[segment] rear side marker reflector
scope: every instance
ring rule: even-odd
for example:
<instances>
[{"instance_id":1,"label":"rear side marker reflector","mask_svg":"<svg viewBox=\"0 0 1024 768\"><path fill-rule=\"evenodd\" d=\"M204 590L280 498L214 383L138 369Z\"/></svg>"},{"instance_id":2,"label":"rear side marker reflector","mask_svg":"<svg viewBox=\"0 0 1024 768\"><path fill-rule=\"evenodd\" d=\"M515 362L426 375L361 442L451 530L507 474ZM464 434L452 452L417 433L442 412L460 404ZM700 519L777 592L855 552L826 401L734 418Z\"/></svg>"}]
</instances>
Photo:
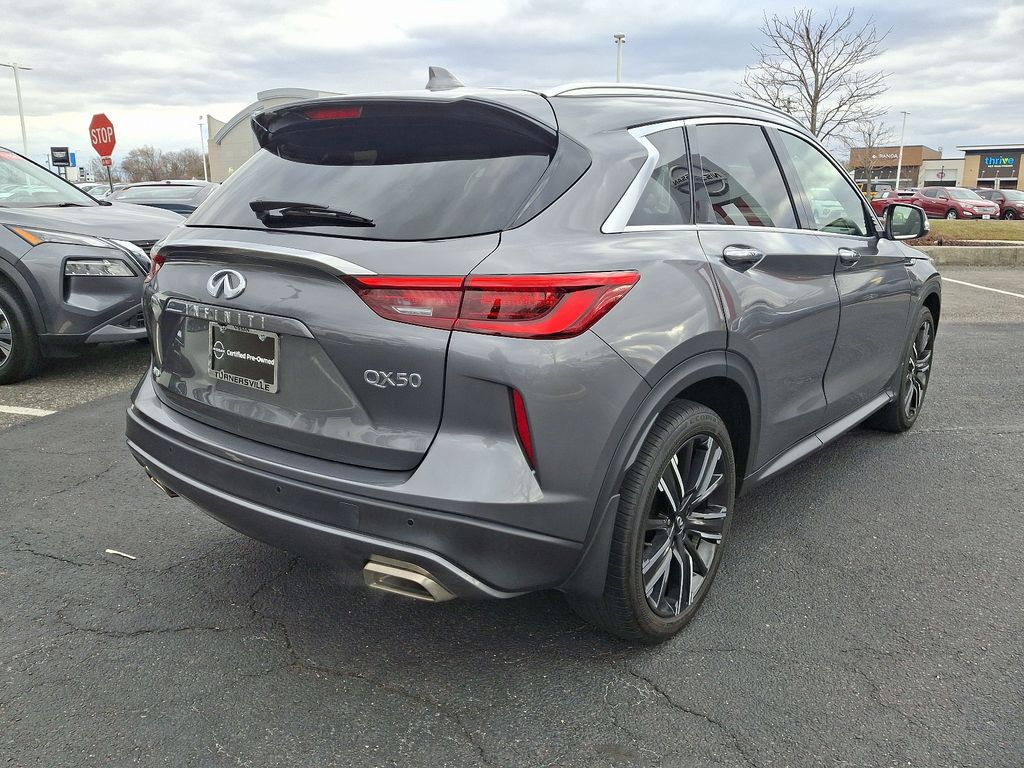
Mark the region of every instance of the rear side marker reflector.
<instances>
[{"instance_id":1,"label":"rear side marker reflector","mask_svg":"<svg viewBox=\"0 0 1024 768\"><path fill-rule=\"evenodd\" d=\"M530 275L449 277L375 276L342 278L372 310L382 317L399 322L430 327L520 338L546 339L569 338L583 333L608 312L638 282L639 274L633 271Z\"/></svg>"},{"instance_id":2,"label":"rear side marker reflector","mask_svg":"<svg viewBox=\"0 0 1024 768\"><path fill-rule=\"evenodd\" d=\"M525 457L532 470L536 468L533 444L524 401L520 392L513 388L510 388L514 422L516 434Z\"/></svg>"}]
</instances>

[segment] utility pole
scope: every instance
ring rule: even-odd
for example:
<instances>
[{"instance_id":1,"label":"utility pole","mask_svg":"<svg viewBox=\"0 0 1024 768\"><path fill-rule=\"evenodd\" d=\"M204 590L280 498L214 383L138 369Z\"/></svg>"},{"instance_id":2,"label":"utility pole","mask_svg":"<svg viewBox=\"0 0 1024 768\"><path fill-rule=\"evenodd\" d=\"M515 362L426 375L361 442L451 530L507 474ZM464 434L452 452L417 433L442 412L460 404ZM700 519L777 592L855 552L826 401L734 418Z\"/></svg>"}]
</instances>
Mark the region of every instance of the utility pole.
<instances>
[{"instance_id":1,"label":"utility pole","mask_svg":"<svg viewBox=\"0 0 1024 768\"><path fill-rule=\"evenodd\" d=\"M622 47L626 38L625 34L614 34L614 38L616 46L616 82L621 82L622 58Z\"/></svg>"},{"instance_id":2,"label":"utility pole","mask_svg":"<svg viewBox=\"0 0 1024 768\"><path fill-rule=\"evenodd\" d=\"M202 115L200 115L199 124L198 122L200 137L201 160L203 167L204 181L209 181L208 174L206 156L207 158L206 144L204 141L203 126Z\"/></svg>"},{"instance_id":3,"label":"utility pole","mask_svg":"<svg viewBox=\"0 0 1024 768\"><path fill-rule=\"evenodd\" d=\"M13 70L19 111L20 122L23 144L23 154L27 156L28 154L27 137L21 91L20 87L19 70L30 70L33 68L20 65L15 62L10 63L0 63L0 66L10 67Z\"/></svg>"},{"instance_id":4,"label":"utility pole","mask_svg":"<svg viewBox=\"0 0 1024 768\"><path fill-rule=\"evenodd\" d=\"M906 121L908 113L907 111L902 111L902 115L903 115L897 169L895 183L895 190L898 191L900 186L900 181L904 148L904 144Z\"/></svg>"}]
</instances>

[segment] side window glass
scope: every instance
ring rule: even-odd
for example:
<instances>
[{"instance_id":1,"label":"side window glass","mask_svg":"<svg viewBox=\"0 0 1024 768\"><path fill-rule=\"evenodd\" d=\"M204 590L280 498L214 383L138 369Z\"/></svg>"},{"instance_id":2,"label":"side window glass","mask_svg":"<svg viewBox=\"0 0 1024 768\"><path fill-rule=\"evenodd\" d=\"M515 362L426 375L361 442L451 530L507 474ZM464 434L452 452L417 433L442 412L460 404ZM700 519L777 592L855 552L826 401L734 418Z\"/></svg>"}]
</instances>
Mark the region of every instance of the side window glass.
<instances>
[{"instance_id":1,"label":"side window glass","mask_svg":"<svg viewBox=\"0 0 1024 768\"><path fill-rule=\"evenodd\" d=\"M795 228L797 224L792 202L776 160L761 127L750 125L698 125L691 133L694 139L692 162L695 176L694 193L698 222L727 225Z\"/></svg>"},{"instance_id":2,"label":"side window glass","mask_svg":"<svg viewBox=\"0 0 1024 768\"><path fill-rule=\"evenodd\" d=\"M789 154L797 175L811 206L813 220L808 227L819 231L852 235L866 236L868 232L866 215L861 198L849 181L847 176L831 163L821 151L813 145L792 134L780 131L781 140Z\"/></svg>"},{"instance_id":3,"label":"side window glass","mask_svg":"<svg viewBox=\"0 0 1024 768\"><path fill-rule=\"evenodd\" d=\"M655 147L659 154L658 162L628 222L628 226L677 225L692 224L691 205L687 159L683 131L678 127L647 135L646 139Z\"/></svg>"}]
</instances>

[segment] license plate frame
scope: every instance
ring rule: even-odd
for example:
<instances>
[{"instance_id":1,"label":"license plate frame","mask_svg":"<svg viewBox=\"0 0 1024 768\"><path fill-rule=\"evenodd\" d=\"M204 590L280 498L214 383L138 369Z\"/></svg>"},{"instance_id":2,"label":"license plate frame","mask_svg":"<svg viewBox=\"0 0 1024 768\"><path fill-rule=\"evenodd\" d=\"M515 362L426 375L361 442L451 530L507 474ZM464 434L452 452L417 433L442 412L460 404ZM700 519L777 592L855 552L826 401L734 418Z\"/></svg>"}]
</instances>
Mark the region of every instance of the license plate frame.
<instances>
[{"instance_id":1,"label":"license plate frame","mask_svg":"<svg viewBox=\"0 0 1024 768\"><path fill-rule=\"evenodd\" d=\"M279 393L280 335L275 333L219 323L210 322L208 334L208 374L217 381L234 384L270 394ZM272 342L273 358L264 357L269 350L267 342ZM266 377L269 372L273 376L269 382ZM249 340L249 336L256 337L257 341ZM221 345L218 358L217 343Z\"/></svg>"},{"instance_id":2,"label":"license plate frame","mask_svg":"<svg viewBox=\"0 0 1024 768\"><path fill-rule=\"evenodd\" d=\"M989 220L991 218L991 214L982 214L981 218L985 220Z\"/></svg>"}]
</instances>

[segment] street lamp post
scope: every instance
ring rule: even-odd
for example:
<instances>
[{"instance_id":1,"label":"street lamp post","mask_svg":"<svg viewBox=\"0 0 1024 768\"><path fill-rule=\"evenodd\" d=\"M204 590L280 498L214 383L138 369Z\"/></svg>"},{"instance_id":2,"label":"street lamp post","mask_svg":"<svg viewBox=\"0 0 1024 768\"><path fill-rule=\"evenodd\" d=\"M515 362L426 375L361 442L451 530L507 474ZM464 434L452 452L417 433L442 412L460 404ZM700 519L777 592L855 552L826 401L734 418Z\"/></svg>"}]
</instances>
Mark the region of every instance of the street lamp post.
<instances>
[{"instance_id":1,"label":"street lamp post","mask_svg":"<svg viewBox=\"0 0 1024 768\"><path fill-rule=\"evenodd\" d=\"M0 66L10 67L13 70L17 97L23 145L23 154L28 155L27 137L21 91L20 87L19 70L30 70L33 68L20 65L15 62L10 63L0 63Z\"/></svg>"},{"instance_id":2,"label":"street lamp post","mask_svg":"<svg viewBox=\"0 0 1024 768\"><path fill-rule=\"evenodd\" d=\"M616 82L621 82L622 56L622 47L625 41L626 35L620 33L614 35L617 53L616 54Z\"/></svg>"},{"instance_id":3,"label":"street lamp post","mask_svg":"<svg viewBox=\"0 0 1024 768\"><path fill-rule=\"evenodd\" d=\"M910 114L906 111L902 111L903 118L902 123L900 143L899 149L897 170L895 182L895 190L899 191L900 184L904 146L905 131L907 115Z\"/></svg>"},{"instance_id":4,"label":"street lamp post","mask_svg":"<svg viewBox=\"0 0 1024 768\"><path fill-rule=\"evenodd\" d=\"M207 168L206 153L206 146L204 140L202 115L200 115L199 123L198 124L200 137L201 161L203 167L204 181L209 181Z\"/></svg>"}]
</instances>

